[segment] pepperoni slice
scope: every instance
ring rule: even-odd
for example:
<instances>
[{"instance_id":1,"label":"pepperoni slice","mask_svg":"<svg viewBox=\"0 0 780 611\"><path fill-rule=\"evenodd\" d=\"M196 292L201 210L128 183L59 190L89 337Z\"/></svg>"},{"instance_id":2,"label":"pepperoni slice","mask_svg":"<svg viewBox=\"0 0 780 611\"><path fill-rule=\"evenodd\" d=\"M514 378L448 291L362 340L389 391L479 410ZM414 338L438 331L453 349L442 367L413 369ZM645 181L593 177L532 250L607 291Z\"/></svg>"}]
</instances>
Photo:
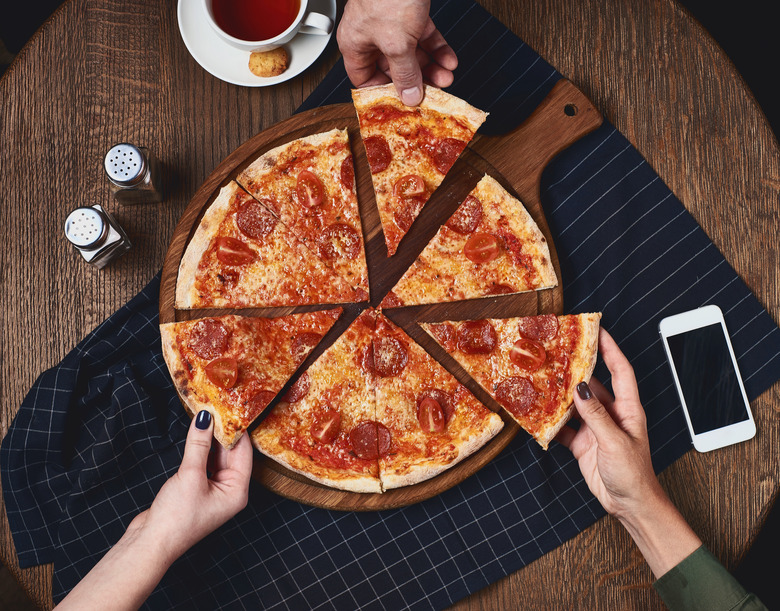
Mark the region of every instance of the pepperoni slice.
<instances>
[{"instance_id":1,"label":"pepperoni slice","mask_svg":"<svg viewBox=\"0 0 780 611\"><path fill-rule=\"evenodd\" d=\"M426 194L426 186L423 178L418 175L409 174L401 177L394 183L393 190L393 194L401 199L420 196Z\"/></svg>"},{"instance_id":2,"label":"pepperoni slice","mask_svg":"<svg viewBox=\"0 0 780 611\"><path fill-rule=\"evenodd\" d=\"M349 434L349 439L354 452L359 458L369 460L375 460L385 455L389 452L391 443L391 433L384 425L375 421L369 420L361 423L351 430Z\"/></svg>"},{"instance_id":3,"label":"pepperoni slice","mask_svg":"<svg viewBox=\"0 0 780 611\"><path fill-rule=\"evenodd\" d=\"M441 433L446 429L446 425L444 412L440 404L434 398L425 398L419 403L417 414L418 420L423 431L430 433Z\"/></svg>"},{"instance_id":4,"label":"pepperoni slice","mask_svg":"<svg viewBox=\"0 0 780 611\"><path fill-rule=\"evenodd\" d=\"M480 264L486 263L496 259L501 254L501 244L499 240L496 236L486 233L473 233L465 244L463 252L468 259L475 263Z\"/></svg>"},{"instance_id":5,"label":"pepperoni slice","mask_svg":"<svg viewBox=\"0 0 780 611\"><path fill-rule=\"evenodd\" d=\"M189 341L189 346L196 355L206 360L211 360L216 358L223 354L228 347L230 332L221 322L213 319L202 319L195 324L190 334Z\"/></svg>"},{"instance_id":6,"label":"pepperoni slice","mask_svg":"<svg viewBox=\"0 0 780 611\"><path fill-rule=\"evenodd\" d=\"M373 355L373 347L370 343L357 356L358 366L365 372L373 376L376 374Z\"/></svg>"},{"instance_id":7,"label":"pepperoni slice","mask_svg":"<svg viewBox=\"0 0 780 611\"><path fill-rule=\"evenodd\" d=\"M257 255L247 244L235 238L229 237L219 237L216 241L216 255L218 260L224 264L230 266L240 266L245 265L254 261Z\"/></svg>"},{"instance_id":8,"label":"pepperoni slice","mask_svg":"<svg viewBox=\"0 0 780 611\"><path fill-rule=\"evenodd\" d=\"M483 217L483 209L481 201L473 196L469 195L457 209L450 219L447 221L446 226L457 233L464 235L470 234L474 232L481 222Z\"/></svg>"},{"instance_id":9,"label":"pepperoni slice","mask_svg":"<svg viewBox=\"0 0 780 611\"><path fill-rule=\"evenodd\" d=\"M440 323L438 324L431 324L429 327L430 332L434 337L442 346L445 350L450 351L454 350L456 346L456 335L455 328L449 323Z\"/></svg>"},{"instance_id":10,"label":"pepperoni slice","mask_svg":"<svg viewBox=\"0 0 780 611\"><path fill-rule=\"evenodd\" d=\"M236 221L238 228L245 236L256 239L259 239L271 233L274 229L278 221L268 209L256 201L250 200L242 205L238 210L236 216Z\"/></svg>"},{"instance_id":11,"label":"pepperoni slice","mask_svg":"<svg viewBox=\"0 0 780 611\"><path fill-rule=\"evenodd\" d=\"M559 329L558 318L552 314L543 315L521 318L518 323L518 329L521 336L537 341L549 341L556 337Z\"/></svg>"},{"instance_id":12,"label":"pepperoni slice","mask_svg":"<svg viewBox=\"0 0 780 611\"><path fill-rule=\"evenodd\" d=\"M501 283L492 283L487 290L487 295L499 295L510 294L518 292L518 290L507 284Z\"/></svg>"},{"instance_id":13,"label":"pepperoni slice","mask_svg":"<svg viewBox=\"0 0 780 611\"><path fill-rule=\"evenodd\" d=\"M434 151L433 160L436 168L441 174L446 174L466 146L466 142L453 138L445 138L438 142Z\"/></svg>"},{"instance_id":14,"label":"pepperoni slice","mask_svg":"<svg viewBox=\"0 0 780 611\"><path fill-rule=\"evenodd\" d=\"M406 365L408 361L408 350L406 345L401 341L393 337L381 337L373 341L373 363L376 374L384 378L393 377L399 375Z\"/></svg>"},{"instance_id":15,"label":"pepperoni slice","mask_svg":"<svg viewBox=\"0 0 780 611\"><path fill-rule=\"evenodd\" d=\"M457 330L457 341L458 349L467 354L489 354L495 349L497 342L497 335L495 330L489 320L483 319L481 320L467 321L462 323Z\"/></svg>"},{"instance_id":16,"label":"pepperoni slice","mask_svg":"<svg viewBox=\"0 0 780 611\"><path fill-rule=\"evenodd\" d=\"M238 363L236 359L231 357L220 357L210 362L205 366L204 370L207 377L213 384L221 388L226 389L232 388L235 384L237 380L238 370Z\"/></svg>"},{"instance_id":17,"label":"pepperoni slice","mask_svg":"<svg viewBox=\"0 0 780 611\"><path fill-rule=\"evenodd\" d=\"M538 342L525 338L520 338L513 346L510 352L510 359L513 363L524 371L531 372L538 370L544 363L546 359L546 354L543 346Z\"/></svg>"},{"instance_id":18,"label":"pepperoni slice","mask_svg":"<svg viewBox=\"0 0 780 611\"><path fill-rule=\"evenodd\" d=\"M293 340L291 348L291 352L294 358L299 362L305 359L305 358L314 347L319 343L323 336L314 332L301 332Z\"/></svg>"},{"instance_id":19,"label":"pepperoni slice","mask_svg":"<svg viewBox=\"0 0 780 611\"><path fill-rule=\"evenodd\" d=\"M304 372L293 384L284 396L284 400L290 403L296 403L306 397L310 389L310 379L308 372Z\"/></svg>"},{"instance_id":20,"label":"pepperoni slice","mask_svg":"<svg viewBox=\"0 0 780 611\"><path fill-rule=\"evenodd\" d=\"M328 444L332 443L338 435L341 425L341 415L339 411L333 410L327 410L315 418L310 430L313 438L321 443Z\"/></svg>"},{"instance_id":21,"label":"pepperoni slice","mask_svg":"<svg viewBox=\"0 0 780 611\"><path fill-rule=\"evenodd\" d=\"M258 414L264 410L275 397L277 393L269 390L260 390L249 398L246 403L247 411L251 414Z\"/></svg>"},{"instance_id":22,"label":"pepperoni slice","mask_svg":"<svg viewBox=\"0 0 780 611\"><path fill-rule=\"evenodd\" d=\"M522 416L533 406L537 396L537 393L532 384L527 378L521 377L511 377L502 381L497 387L495 393L496 399L509 411L513 414L518 416Z\"/></svg>"},{"instance_id":23,"label":"pepperoni slice","mask_svg":"<svg viewBox=\"0 0 780 611\"><path fill-rule=\"evenodd\" d=\"M299 203L308 208L312 208L317 206L323 202L325 190L322 182L315 174L308 170L303 170L298 174L296 186L296 191Z\"/></svg>"},{"instance_id":24,"label":"pepperoni slice","mask_svg":"<svg viewBox=\"0 0 780 611\"><path fill-rule=\"evenodd\" d=\"M445 419L445 423L449 422L454 412L454 408L451 395L447 392L438 388L431 388L433 389L428 389L419 394L417 398L418 411L422 401L429 398L434 400L439 404L443 411Z\"/></svg>"},{"instance_id":25,"label":"pepperoni slice","mask_svg":"<svg viewBox=\"0 0 780 611\"><path fill-rule=\"evenodd\" d=\"M389 309L403 306L403 302L391 289L386 295L381 302L380 307L383 308Z\"/></svg>"},{"instance_id":26,"label":"pepperoni slice","mask_svg":"<svg viewBox=\"0 0 780 611\"><path fill-rule=\"evenodd\" d=\"M342 162L340 170L340 180L344 187L351 191L354 191L355 182L353 158L352 155L348 155Z\"/></svg>"},{"instance_id":27,"label":"pepperoni slice","mask_svg":"<svg viewBox=\"0 0 780 611\"><path fill-rule=\"evenodd\" d=\"M349 225L341 223L336 223L328 226L322 233L319 239L319 252L322 258L331 261L343 258L348 259L354 259L360 253L361 247L360 235L354 228Z\"/></svg>"},{"instance_id":28,"label":"pepperoni slice","mask_svg":"<svg viewBox=\"0 0 780 611\"><path fill-rule=\"evenodd\" d=\"M389 145L383 136L371 136L363 140L372 175L378 173L386 169L392 160L392 154Z\"/></svg>"},{"instance_id":29,"label":"pepperoni slice","mask_svg":"<svg viewBox=\"0 0 780 611\"><path fill-rule=\"evenodd\" d=\"M400 200L399 207L393 212L393 219L397 226L404 232L408 231L412 224L419 214L420 211L427 200L427 194L417 197L404 198Z\"/></svg>"}]
</instances>

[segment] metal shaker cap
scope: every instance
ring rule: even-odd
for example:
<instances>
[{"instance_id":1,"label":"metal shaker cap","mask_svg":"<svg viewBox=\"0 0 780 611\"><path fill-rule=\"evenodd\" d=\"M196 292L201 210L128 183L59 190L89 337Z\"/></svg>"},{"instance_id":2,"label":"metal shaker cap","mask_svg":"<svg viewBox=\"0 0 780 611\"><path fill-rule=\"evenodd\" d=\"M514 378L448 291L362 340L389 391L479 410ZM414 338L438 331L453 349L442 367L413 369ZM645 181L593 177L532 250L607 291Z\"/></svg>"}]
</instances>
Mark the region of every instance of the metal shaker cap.
<instances>
[{"instance_id":1,"label":"metal shaker cap","mask_svg":"<svg viewBox=\"0 0 780 611\"><path fill-rule=\"evenodd\" d=\"M87 250L97 248L105 239L107 232L108 225L104 216L100 211L90 207L79 207L70 213L65 222L65 233L66 237L72 244L78 248Z\"/></svg>"},{"instance_id":2,"label":"metal shaker cap","mask_svg":"<svg viewBox=\"0 0 780 611\"><path fill-rule=\"evenodd\" d=\"M107 175L111 181L120 186L131 186L143 180L146 172L146 159L138 147L128 143L121 143L113 146L106 155L104 161L104 168Z\"/></svg>"}]
</instances>

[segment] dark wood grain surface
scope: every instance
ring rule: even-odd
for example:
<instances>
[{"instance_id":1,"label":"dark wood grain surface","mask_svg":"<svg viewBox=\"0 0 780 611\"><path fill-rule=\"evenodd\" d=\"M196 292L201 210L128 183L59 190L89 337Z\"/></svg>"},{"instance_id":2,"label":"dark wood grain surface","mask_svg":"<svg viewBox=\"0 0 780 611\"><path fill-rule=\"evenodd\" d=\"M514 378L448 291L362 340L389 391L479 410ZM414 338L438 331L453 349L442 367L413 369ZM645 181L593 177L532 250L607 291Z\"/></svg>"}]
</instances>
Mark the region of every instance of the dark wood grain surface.
<instances>
[{"instance_id":1,"label":"dark wood grain surface","mask_svg":"<svg viewBox=\"0 0 780 611\"><path fill-rule=\"evenodd\" d=\"M47 22L0 81L0 196L4 209L0 268L7 305L0 346L0 433L5 433L26 391L41 371L57 363L88 332L141 289L160 267L175 226L192 195L221 160L256 133L290 116L339 56L334 42L316 64L301 76L271 89L246 89L223 83L202 70L188 54L178 33L174 3L71 0ZM671 0L481 0L482 4L571 79L632 142L679 197L777 322L780 311L777 205L780 193L780 151L763 115L732 65L696 22ZM733 567L748 548L778 490L780 459L780 387L776 385L752 404L759 432L751 442L709 454L689 453L662 474L662 483L690 523L727 567ZM537 561L456 605L459 609L532 608L662 608L661 601L651 589L652 574L625 532L609 517ZM124 139L147 146L166 164L170 195L163 204L121 209L112 203L100 161L110 145ZM113 211L134 242L133 250L100 273L87 266L63 239L62 224L70 208L98 202ZM0 523L0 556L42 608L51 608L51 566L18 570L4 511Z\"/></svg>"}]
</instances>

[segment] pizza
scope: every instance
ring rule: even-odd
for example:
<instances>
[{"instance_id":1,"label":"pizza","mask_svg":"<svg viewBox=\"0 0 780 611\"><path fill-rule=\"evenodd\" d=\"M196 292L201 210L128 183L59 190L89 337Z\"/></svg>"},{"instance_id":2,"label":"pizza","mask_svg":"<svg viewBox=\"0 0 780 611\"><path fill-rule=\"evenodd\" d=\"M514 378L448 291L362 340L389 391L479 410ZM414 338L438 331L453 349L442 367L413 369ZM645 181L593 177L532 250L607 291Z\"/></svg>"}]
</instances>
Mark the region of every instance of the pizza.
<instances>
[{"instance_id":1,"label":"pizza","mask_svg":"<svg viewBox=\"0 0 780 611\"><path fill-rule=\"evenodd\" d=\"M473 107L464 101L432 86L425 86L423 102L417 107L407 107L401 101L393 84L352 90L352 97L357 113L362 138L371 172L377 205L389 256L395 253L402 238L407 232L425 204L487 116L484 112Z\"/></svg>"},{"instance_id":2,"label":"pizza","mask_svg":"<svg viewBox=\"0 0 780 611\"><path fill-rule=\"evenodd\" d=\"M379 443L379 472L383 490L415 484L433 477L458 463L483 446L501 430L504 424L500 416L484 406L452 375L401 329L380 313L377 319L373 350L373 366L376 382L376 421L387 430L386 439Z\"/></svg>"},{"instance_id":3,"label":"pizza","mask_svg":"<svg viewBox=\"0 0 780 611\"><path fill-rule=\"evenodd\" d=\"M546 239L521 202L509 194L495 179L485 175L428 244L380 305L384 308L471 299L550 288L558 284Z\"/></svg>"},{"instance_id":4,"label":"pizza","mask_svg":"<svg viewBox=\"0 0 780 611\"><path fill-rule=\"evenodd\" d=\"M275 406L251 434L252 443L261 452L290 469L324 485L355 492L380 492L376 446L377 436L374 381L372 374L361 364L366 353L371 351L375 321L373 310L364 310L348 328L295 382L279 404Z\"/></svg>"},{"instance_id":5,"label":"pizza","mask_svg":"<svg viewBox=\"0 0 780 611\"><path fill-rule=\"evenodd\" d=\"M357 301L367 301L369 294L368 277L362 228L357 201L353 162L347 130L334 129L328 132L307 136L279 146L266 152L240 173L236 180L243 187L287 226L297 238L357 291Z\"/></svg>"},{"instance_id":6,"label":"pizza","mask_svg":"<svg viewBox=\"0 0 780 611\"><path fill-rule=\"evenodd\" d=\"M355 302L361 300L355 288L309 251L287 226L232 180L208 207L182 257L177 278L175 306L181 309L204 308L237 308Z\"/></svg>"},{"instance_id":7,"label":"pizza","mask_svg":"<svg viewBox=\"0 0 780 611\"><path fill-rule=\"evenodd\" d=\"M293 470L325 485L356 492L378 492L423 481L458 463L489 441L503 426L503 420L484 406L464 387L405 333L380 313L368 308L357 318L343 335L298 378L285 397L251 433L253 444L264 454Z\"/></svg>"},{"instance_id":8,"label":"pizza","mask_svg":"<svg viewBox=\"0 0 780 611\"><path fill-rule=\"evenodd\" d=\"M517 318L470 320L461 322L421 323L422 327L545 449L570 417L573 410L574 389L578 383L589 380L596 362L600 313L589 313L563 316L547 315Z\"/></svg>"},{"instance_id":9,"label":"pizza","mask_svg":"<svg viewBox=\"0 0 780 611\"><path fill-rule=\"evenodd\" d=\"M275 397L299 366L341 315L341 308L296 314L275 318L260 318L231 315L160 324L163 354L177 390L185 406L193 415L202 410L210 411L214 420L214 436L226 448L233 447L247 428Z\"/></svg>"}]
</instances>

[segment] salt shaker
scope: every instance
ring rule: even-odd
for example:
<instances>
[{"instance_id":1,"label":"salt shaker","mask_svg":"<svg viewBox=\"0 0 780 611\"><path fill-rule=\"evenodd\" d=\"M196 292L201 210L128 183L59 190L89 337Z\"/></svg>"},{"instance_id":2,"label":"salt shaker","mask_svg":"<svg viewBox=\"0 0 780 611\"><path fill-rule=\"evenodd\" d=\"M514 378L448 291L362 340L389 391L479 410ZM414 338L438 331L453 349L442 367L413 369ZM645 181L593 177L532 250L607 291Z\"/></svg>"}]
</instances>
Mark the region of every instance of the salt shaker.
<instances>
[{"instance_id":1,"label":"salt shaker","mask_svg":"<svg viewBox=\"0 0 780 611\"><path fill-rule=\"evenodd\" d=\"M152 154L145 148L126 143L121 143L113 146L106 155L104 161L104 169L110 182L110 189L117 202L124 205L159 202L163 200L160 188L159 164Z\"/></svg>"},{"instance_id":2,"label":"salt shaker","mask_svg":"<svg viewBox=\"0 0 780 611\"><path fill-rule=\"evenodd\" d=\"M65 222L65 236L75 247L86 261L100 269L129 250L131 245L129 238L110 213L97 204L90 207L79 207L70 213Z\"/></svg>"}]
</instances>

